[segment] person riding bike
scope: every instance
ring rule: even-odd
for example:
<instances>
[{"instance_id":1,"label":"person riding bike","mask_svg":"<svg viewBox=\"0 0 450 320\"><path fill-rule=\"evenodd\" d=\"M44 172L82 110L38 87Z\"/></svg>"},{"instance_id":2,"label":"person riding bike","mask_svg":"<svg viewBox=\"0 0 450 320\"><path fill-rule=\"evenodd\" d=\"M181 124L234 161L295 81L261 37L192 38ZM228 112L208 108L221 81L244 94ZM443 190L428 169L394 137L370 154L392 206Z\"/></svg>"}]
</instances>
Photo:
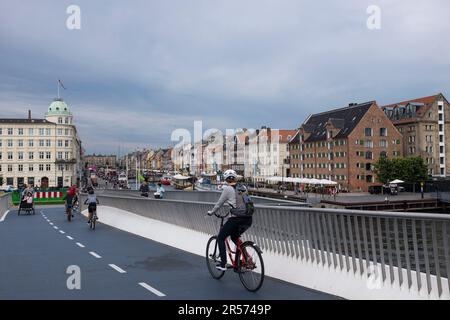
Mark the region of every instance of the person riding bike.
<instances>
[{"instance_id":1,"label":"person riding bike","mask_svg":"<svg viewBox=\"0 0 450 320\"><path fill-rule=\"evenodd\" d=\"M245 207L245 203L243 203L242 197L237 195L247 192L246 186L237 186L237 173L233 170L230 169L225 171L223 175L227 184L223 186L221 195L218 201L212 210L207 212L210 216L220 209L224 204L228 204L231 208L230 212L230 216L220 231L217 239L220 255L221 262L215 267L219 270L226 271L227 253L225 244L225 240L229 235L232 241L237 245L239 237L252 225L252 216L244 214L242 207Z\"/></svg>"},{"instance_id":2,"label":"person riding bike","mask_svg":"<svg viewBox=\"0 0 450 320\"><path fill-rule=\"evenodd\" d=\"M164 198L164 194L165 190L162 186L161 182L160 182L157 184L157 188L155 193L154 194L155 198L159 199L163 199Z\"/></svg>"},{"instance_id":3,"label":"person riding bike","mask_svg":"<svg viewBox=\"0 0 450 320\"><path fill-rule=\"evenodd\" d=\"M88 207L88 219L87 223L90 224L91 220L93 219L93 215L97 208L97 204L99 204L99 201L96 196L92 187L89 187L88 189L88 193L87 198L84 203L86 205L87 203Z\"/></svg>"},{"instance_id":4,"label":"person riding bike","mask_svg":"<svg viewBox=\"0 0 450 320\"><path fill-rule=\"evenodd\" d=\"M149 188L148 179L146 178L140 188L141 194L141 196L148 197L149 191L150 191Z\"/></svg>"},{"instance_id":5,"label":"person riding bike","mask_svg":"<svg viewBox=\"0 0 450 320\"><path fill-rule=\"evenodd\" d=\"M73 201L77 193L77 188L74 184L73 186L71 186L67 192L65 197L62 199L65 200L66 208L66 214L70 214L73 218L72 209L73 205Z\"/></svg>"}]
</instances>

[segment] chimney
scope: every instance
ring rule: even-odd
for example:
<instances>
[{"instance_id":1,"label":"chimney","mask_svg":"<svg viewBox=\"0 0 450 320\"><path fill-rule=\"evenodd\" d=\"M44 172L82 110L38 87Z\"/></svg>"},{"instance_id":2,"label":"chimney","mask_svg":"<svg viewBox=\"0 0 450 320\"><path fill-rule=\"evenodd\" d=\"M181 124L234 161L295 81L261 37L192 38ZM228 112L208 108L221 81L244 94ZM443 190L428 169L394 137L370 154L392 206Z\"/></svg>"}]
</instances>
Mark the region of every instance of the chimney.
<instances>
[{"instance_id":1,"label":"chimney","mask_svg":"<svg viewBox=\"0 0 450 320\"><path fill-rule=\"evenodd\" d=\"M31 110L28 110L28 119L31 120Z\"/></svg>"}]
</instances>

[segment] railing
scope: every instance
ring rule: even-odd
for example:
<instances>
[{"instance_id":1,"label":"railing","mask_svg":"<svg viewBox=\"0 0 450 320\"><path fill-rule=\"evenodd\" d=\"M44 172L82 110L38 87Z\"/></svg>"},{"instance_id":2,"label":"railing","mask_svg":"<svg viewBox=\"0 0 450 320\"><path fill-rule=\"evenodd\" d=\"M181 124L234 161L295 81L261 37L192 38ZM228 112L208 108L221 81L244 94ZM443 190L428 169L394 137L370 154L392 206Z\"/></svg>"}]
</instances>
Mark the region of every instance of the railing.
<instances>
[{"instance_id":1,"label":"railing","mask_svg":"<svg viewBox=\"0 0 450 320\"><path fill-rule=\"evenodd\" d=\"M0 195L0 220L6 212L7 211L8 211L10 204L10 200L11 198L10 193L5 193L7 194Z\"/></svg>"},{"instance_id":2,"label":"railing","mask_svg":"<svg viewBox=\"0 0 450 320\"><path fill-rule=\"evenodd\" d=\"M245 233L244 238L255 242L264 250L290 257L298 261L339 271L343 271L366 280L379 270L379 279L382 283L426 294L434 298L450 297L450 245L449 241L450 215L380 212L269 206L257 205L252 227ZM212 208L213 203L189 201L144 199L109 196L99 196L101 204L129 211L147 217L211 235L218 233L218 219L205 219L205 213Z\"/></svg>"}]
</instances>

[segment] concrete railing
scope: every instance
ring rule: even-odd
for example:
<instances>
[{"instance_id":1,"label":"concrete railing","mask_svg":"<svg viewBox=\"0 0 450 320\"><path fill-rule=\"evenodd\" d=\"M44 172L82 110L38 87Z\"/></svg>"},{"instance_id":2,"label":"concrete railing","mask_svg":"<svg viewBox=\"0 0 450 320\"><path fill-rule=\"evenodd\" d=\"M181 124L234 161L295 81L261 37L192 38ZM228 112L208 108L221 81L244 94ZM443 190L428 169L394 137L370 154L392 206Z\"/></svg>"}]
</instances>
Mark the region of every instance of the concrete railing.
<instances>
[{"instance_id":1,"label":"concrete railing","mask_svg":"<svg viewBox=\"0 0 450 320\"><path fill-rule=\"evenodd\" d=\"M307 264L316 268L325 268L330 272L340 272L359 280L369 282L375 278L380 285L405 292L413 297L425 297L433 299L450 299L450 245L449 241L450 215L380 212L271 206L257 205L252 227L244 234L244 239L255 241L265 251L288 257L302 264ZM101 205L113 207L135 213L139 215L210 235L218 233L218 219L205 219L205 213L212 208L213 203L209 202L145 199L121 196L99 195Z\"/></svg>"},{"instance_id":2,"label":"concrete railing","mask_svg":"<svg viewBox=\"0 0 450 320\"><path fill-rule=\"evenodd\" d=\"M4 214L8 211L10 207L10 203L11 195L10 193L5 193L7 194L0 195L0 220L2 219Z\"/></svg>"}]
</instances>

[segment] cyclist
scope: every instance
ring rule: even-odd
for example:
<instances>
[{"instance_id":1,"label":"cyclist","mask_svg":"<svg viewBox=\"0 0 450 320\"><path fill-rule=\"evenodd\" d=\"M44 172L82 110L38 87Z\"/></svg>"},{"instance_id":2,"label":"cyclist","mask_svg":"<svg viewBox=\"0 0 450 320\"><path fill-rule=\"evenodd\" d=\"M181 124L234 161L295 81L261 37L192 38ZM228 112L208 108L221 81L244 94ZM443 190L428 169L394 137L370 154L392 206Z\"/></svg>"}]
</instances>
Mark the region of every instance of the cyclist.
<instances>
[{"instance_id":1,"label":"cyclist","mask_svg":"<svg viewBox=\"0 0 450 320\"><path fill-rule=\"evenodd\" d=\"M226 266L227 258L226 251L225 240L229 235L232 241L237 245L238 238L252 225L252 217L238 214L242 207L243 203L236 203L239 202L243 202L241 197L237 197L237 193L241 193L247 191L245 186L237 186L237 173L233 170L229 169L224 172L223 176L227 184L222 187L222 193L218 201L212 210L208 211L208 215L212 215L225 204L227 204L231 207L230 216L220 231L217 239L221 261L216 267L218 270L225 271L227 270Z\"/></svg>"},{"instance_id":2,"label":"cyclist","mask_svg":"<svg viewBox=\"0 0 450 320\"><path fill-rule=\"evenodd\" d=\"M77 193L77 188L74 184L73 186L71 186L67 192L65 197L63 199L65 200L66 206L66 214L70 214L73 218L72 210L73 204L73 200Z\"/></svg>"},{"instance_id":3,"label":"cyclist","mask_svg":"<svg viewBox=\"0 0 450 320\"><path fill-rule=\"evenodd\" d=\"M88 188L88 193L87 198L84 203L88 205L88 220L87 222L89 225L93 217L94 212L96 212L97 204L99 204L99 202L94 192L94 189L91 187ZM97 216L95 217L96 221L98 219Z\"/></svg>"},{"instance_id":4,"label":"cyclist","mask_svg":"<svg viewBox=\"0 0 450 320\"><path fill-rule=\"evenodd\" d=\"M160 181L157 185L157 188L155 193L154 194L155 198L159 199L163 199L165 190L162 186L161 182Z\"/></svg>"},{"instance_id":5,"label":"cyclist","mask_svg":"<svg viewBox=\"0 0 450 320\"><path fill-rule=\"evenodd\" d=\"M143 183L140 188L141 194L141 196L148 197L149 191L148 179L146 177Z\"/></svg>"}]
</instances>

